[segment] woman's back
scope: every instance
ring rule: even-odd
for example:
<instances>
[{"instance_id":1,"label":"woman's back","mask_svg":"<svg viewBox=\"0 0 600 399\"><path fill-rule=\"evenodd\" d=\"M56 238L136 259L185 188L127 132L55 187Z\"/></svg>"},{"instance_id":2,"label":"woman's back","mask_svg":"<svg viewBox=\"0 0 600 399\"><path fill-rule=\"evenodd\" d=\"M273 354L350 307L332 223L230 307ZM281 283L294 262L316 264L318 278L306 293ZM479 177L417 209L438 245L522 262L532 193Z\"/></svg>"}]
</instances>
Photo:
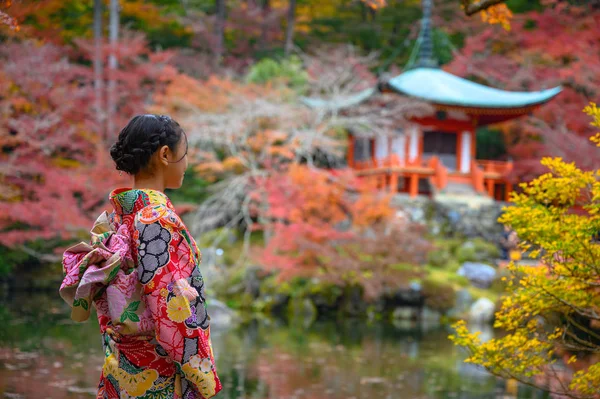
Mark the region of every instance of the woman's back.
<instances>
[{"instance_id":1,"label":"woman's back","mask_svg":"<svg viewBox=\"0 0 600 399\"><path fill-rule=\"evenodd\" d=\"M220 391L221 385L216 373L210 338L209 318L206 309L203 279L199 268L201 257L196 244L165 194L159 190L147 189L117 189L110 194L110 201L114 209L111 214L103 213L97 220L91 232L92 236L89 244L81 243L66 250L63 260L65 278L60 290L61 296L73 306L72 319L83 322L89 317L92 303L96 307L104 346L105 358L97 398L141 397L146 398L210 398Z\"/></svg>"}]
</instances>

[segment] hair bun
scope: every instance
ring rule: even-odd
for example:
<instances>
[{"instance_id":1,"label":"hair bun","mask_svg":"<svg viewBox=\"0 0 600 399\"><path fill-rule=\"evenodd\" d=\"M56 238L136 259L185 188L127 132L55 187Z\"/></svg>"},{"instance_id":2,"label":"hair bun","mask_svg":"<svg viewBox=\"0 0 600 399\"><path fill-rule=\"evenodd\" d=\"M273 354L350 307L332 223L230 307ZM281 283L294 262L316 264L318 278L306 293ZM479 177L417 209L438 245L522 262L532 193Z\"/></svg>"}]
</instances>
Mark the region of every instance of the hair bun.
<instances>
[{"instance_id":1,"label":"hair bun","mask_svg":"<svg viewBox=\"0 0 600 399\"><path fill-rule=\"evenodd\" d=\"M136 116L120 131L117 141L110 147L110 153L116 165L116 169L120 170L132 175L136 174L141 170L147 167L153 154L162 146L167 145L174 153L179 142L184 133L179 124L170 118L165 116L158 116L149 114Z\"/></svg>"}]
</instances>

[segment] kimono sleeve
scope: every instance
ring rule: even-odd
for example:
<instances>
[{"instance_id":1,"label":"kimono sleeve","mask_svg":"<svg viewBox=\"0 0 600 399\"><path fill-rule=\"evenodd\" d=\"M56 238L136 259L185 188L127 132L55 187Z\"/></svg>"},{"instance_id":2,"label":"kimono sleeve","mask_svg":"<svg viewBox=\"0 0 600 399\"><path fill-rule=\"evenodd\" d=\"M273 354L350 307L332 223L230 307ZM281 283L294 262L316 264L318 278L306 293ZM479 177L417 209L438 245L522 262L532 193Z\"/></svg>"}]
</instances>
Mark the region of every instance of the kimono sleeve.
<instances>
[{"instance_id":1,"label":"kimono sleeve","mask_svg":"<svg viewBox=\"0 0 600 399\"><path fill-rule=\"evenodd\" d=\"M144 299L153 316L157 341L175 363L177 368L185 377L182 383L183 397L194 397L211 398L222 389L216 372L210 337L209 319L206 309L203 279L199 269L200 256L196 246L180 219L171 209L161 206L142 209L136 218L134 235L138 264L138 276L144 290Z\"/></svg>"}]
</instances>

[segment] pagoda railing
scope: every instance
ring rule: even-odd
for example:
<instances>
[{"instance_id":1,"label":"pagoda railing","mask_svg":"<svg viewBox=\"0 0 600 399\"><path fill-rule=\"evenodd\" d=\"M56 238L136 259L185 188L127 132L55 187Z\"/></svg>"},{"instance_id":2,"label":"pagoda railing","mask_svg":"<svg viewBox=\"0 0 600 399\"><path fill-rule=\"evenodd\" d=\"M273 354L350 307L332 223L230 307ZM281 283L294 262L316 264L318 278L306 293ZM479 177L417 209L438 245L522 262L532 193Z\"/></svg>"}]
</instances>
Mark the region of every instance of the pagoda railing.
<instances>
[{"instance_id":1,"label":"pagoda railing","mask_svg":"<svg viewBox=\"0 0 600 399\"><path fill-rule=\"evenodd\" d=\"M438 157L433 156L424 162L420 159L409 162L402 161L396 154L385 158L374 160L355 161L352 166L358 175L373 183L379 189L387 189L394 193L398 190L400 178L404 179L403 189L412 196L416 196L419 192L419 180L428 178L431 184L436 190L440 191L447 187L449 181L462 180L467 184L471 184L475 191L479 193L485 193L498 200L508 201L511 186L507 178L513 167L512 163L508 162L480 160L471 161L471 168L469 173L450 173ZM504 192L497 190L498 185L505 187Z\"/></svg>"},{"instance_id":2,"label":"pagoda railing","mask_svg":"<svg viewBox=\"0 0 600 399\"><path fill-rule=\"evenodd\" d=\"M448 180L448 172L446 168L442 163L438 157L434 156L428 160L428 166L433 169L434 173L430 180L433 186L435 186L437 190L443 190L447 186Z\"/></svg>"},{"instance_id":3,"label":"pagoda railing","mask_svg":"<svg viewBox=\"0 0 600 399\"><path fill-rule=\"evenodd\" d=\"M483 193L484 191L484 172L482 168L478 165L477 161L471 161L471 175L472 185L476 192Z\"/></svg>"},{"instance_id":4,"label":"pagoda railing","mask_svg":"<svg viewBox=\"0 0 600 399\"><path fill-rule=\"evenodd\" d=\"M487 178L503 178L507 176L512 170L513 166L512 162L495 161L487 160L477 160L476 163L483 171Z\"/></svg>"}]
</instances>

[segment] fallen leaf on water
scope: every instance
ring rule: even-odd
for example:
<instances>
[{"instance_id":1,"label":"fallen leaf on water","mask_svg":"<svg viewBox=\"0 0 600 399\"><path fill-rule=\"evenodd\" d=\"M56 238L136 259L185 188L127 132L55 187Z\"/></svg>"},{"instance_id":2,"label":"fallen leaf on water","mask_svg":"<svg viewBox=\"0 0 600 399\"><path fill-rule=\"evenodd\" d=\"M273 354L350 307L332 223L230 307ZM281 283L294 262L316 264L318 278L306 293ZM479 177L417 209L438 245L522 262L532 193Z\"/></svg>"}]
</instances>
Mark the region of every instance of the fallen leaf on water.
<instances>
[{"instance_id":1,"label":"fallen leaf on water","mask_svg":"<svg viewBox=\"0 0 600 399\"><path fill-rule=\"evenodd\" d=\"M376 384L385 383L386 381L386 379L385 378L377 377L363 377L362 379L361 377L360 383L361 385L368 384Z\"/></svg>"}]
</instances>

